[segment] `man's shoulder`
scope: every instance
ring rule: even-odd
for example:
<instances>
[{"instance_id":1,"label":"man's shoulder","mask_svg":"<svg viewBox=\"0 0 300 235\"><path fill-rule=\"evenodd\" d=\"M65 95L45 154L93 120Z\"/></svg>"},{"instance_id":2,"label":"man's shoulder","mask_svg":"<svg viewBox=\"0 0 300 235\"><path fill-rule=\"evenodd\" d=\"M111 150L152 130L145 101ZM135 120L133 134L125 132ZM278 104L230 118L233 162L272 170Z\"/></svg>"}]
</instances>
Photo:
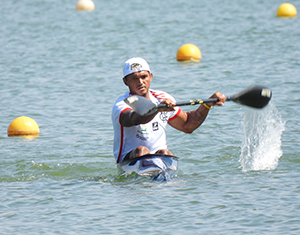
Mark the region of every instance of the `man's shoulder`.
<instances>
[{"instance_id":1,"label":"man's shoulder","mask_svg":"<svg viewBox=\"0 0 300 235\"><path fill-rule=\"evenodd\" d=\"M149 90L152 95L156 98L160 100L167 98L174 99L171 95L164 91L159 90L155 90L151 89Z\"/></svg>"},{"instance_id":2,"label":"man's shoulder","mask_svg":"<svg viewBox=\"0 0 300 235\"><path fill-rule=\"evenodd\" d=\"M119 113L125 108L126 108L127 105L123 100L129 96L129 92L126 92L125 94L117 98L117 99L114 104L112 108L112 113L116 115L118 115L118 113Z\"/></svg>"}]
</instances>

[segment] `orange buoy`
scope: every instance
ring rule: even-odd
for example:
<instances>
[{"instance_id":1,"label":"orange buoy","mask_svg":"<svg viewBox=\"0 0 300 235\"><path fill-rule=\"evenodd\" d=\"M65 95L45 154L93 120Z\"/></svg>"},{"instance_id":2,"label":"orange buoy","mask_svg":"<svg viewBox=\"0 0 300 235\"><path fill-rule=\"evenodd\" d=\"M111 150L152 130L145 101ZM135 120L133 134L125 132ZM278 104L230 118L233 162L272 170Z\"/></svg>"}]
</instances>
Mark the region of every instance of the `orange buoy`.
<instances>
[{"instance_id":1,"label":"orange buoy","mask_svg":"<svg viewBox=\"0 0 300 235\"><path fill-rule=\"evenodd\" d=\"M35 121L32 118L24 116L22 116L13 120L9 126L7 131L8 137L21 136L39 136L39 127Z\"/></svg>"},{"instance_id":2,"label":"orange buoy","mask_svg":"<svg viewBox=\"0 0 300 235\"><path fill-rule=\"evenodd\" d=\"M76 10L91 11L93 11L95 8L94 2L91 0L79 0L76 5Z\"/></svg>"},{"instance_id":3,"label":"orange buoy","mask_svg":"<svg viewBox=\"0 0 300 235\"><path fill-rule=\"evenodd\" d=\"M198 47L193 44L183 44L185 45L181 46L177 52L177 59L178 61L191 60L196 61L200 61L201 57L201 52Z\"/></svg>"},{"instance_id":4,"label":"orange buoy","mask_svg":"<svg viewBox=\"0 0 300 235\"><path fill-rule=\"evenodd\" d=\"M280 5L277 11L277 17L296 17L297 15L297 11L296 9L292 4L288 3L284 3Z\"/></svg>"}]
</instances>

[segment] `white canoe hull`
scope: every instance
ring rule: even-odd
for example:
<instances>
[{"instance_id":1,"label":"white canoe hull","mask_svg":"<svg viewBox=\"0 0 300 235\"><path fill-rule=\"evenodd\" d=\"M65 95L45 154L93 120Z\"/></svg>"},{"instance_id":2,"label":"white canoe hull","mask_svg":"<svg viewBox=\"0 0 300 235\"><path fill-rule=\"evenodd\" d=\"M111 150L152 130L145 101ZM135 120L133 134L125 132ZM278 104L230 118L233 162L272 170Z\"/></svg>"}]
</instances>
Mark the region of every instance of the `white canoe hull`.
<instances>
[{"instance_id":1,"label":"white canoe hull","mask_svg":"<svg viewBox=\"0 0 300 235\"><path fill-rule=\"evenodd\" d=\"M155 180L169 180L173 174L174 175L177 170L178 162L178 158L174 156L167 155L153 154L149 154L135 159L124 161L118 164L119 173L122 174L129 175L133 173L143 176L147 176Z\"/></svg>"}]
</instances>

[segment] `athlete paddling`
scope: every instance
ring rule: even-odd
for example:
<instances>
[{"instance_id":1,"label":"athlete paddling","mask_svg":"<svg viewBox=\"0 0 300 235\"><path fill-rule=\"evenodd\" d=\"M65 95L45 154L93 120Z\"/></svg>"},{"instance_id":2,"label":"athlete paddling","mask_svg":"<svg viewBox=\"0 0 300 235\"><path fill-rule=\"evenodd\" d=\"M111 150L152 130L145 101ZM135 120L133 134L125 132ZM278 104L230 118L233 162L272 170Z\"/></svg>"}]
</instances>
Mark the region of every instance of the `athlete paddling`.
<instances>
[{"instance_id":1,"label":"athlete paddling","mask_svg":"<svg viewBox=\"0 0 300 235\"><path fill-rule=\"evenodd\" d=\"M141 58L137 57L129 59L125 62L123 70L123 82L130 90L118 98L112 109L112 119L114 130L114 155L117 163L127 160L143 156L150 153L155 154L174 155L167 147L165 130L168 124L174 128L185 133L191 133L203 123L207 116L210 109L215 105L222 106L226 99L225 95L218 92L214 93L210 98L217 98L220 100L215 103L201 104L196 110L189 112L185 112L178 107L175 107L176 102L174 98L166 92L150 89L150 84L152 80L153 76L147 62ZM166 104L166 108L161 109L147 116L141 116L134 111L131 107L124 102L124 99L132 95L137 95L142 96L156 104L162 103Z\"/></svg>"}]
</instances>

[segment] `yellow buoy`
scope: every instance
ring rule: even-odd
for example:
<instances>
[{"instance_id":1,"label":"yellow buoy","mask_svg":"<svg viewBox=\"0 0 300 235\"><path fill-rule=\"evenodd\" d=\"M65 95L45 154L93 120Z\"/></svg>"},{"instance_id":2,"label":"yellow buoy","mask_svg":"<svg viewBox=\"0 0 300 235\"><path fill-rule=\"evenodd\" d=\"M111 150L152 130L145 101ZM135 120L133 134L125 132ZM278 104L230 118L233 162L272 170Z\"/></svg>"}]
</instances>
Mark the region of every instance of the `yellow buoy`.
<instances>
[{"instance_id":1,"label":"yellow buoy","mask_svg":"<svg viewBox=\"0 0 300 235\"><path fill-rule=\"evenodd\" d=\"M8 128L7 133L9 137L20 136L39 136L39 127L35 121L32 118L24 116L22 116L17 118L12 121Z\"/></svg>"},{"instance_id":2,"label":"yellow buoy","mask_svg":"<svg viewBox=\"0 0 300 235\"><path fill-rule=\"evenodd\" d=\"M192 44L183 44L185 45L181 46L177 52L177 60L180 61L189 60L200 61L201 57L201 52L198 47Z\"/></svg>"},{"instance_id":3,"label":"yellow buoy","mask_svg":"<svg viewBox=\"0 0 300 235\"><path fill-rule=\"evenodd\" d=\"M296 17L297 15L297 11L296 9L292 4L288 3L282 3L284 4L280 5L277 11L277 17Z\"/></svg>"},{"instance_id":4,"label":"yellow buoy","mask_svg":"<svg viewBox=\"0 0 300 235\"><path fill-rule=\"evenodd\" d=\"M80 0L77 2L76 9L77 10L93 11L95 8L95 6L92 0Z\"/></svg>"}]
</instances>

